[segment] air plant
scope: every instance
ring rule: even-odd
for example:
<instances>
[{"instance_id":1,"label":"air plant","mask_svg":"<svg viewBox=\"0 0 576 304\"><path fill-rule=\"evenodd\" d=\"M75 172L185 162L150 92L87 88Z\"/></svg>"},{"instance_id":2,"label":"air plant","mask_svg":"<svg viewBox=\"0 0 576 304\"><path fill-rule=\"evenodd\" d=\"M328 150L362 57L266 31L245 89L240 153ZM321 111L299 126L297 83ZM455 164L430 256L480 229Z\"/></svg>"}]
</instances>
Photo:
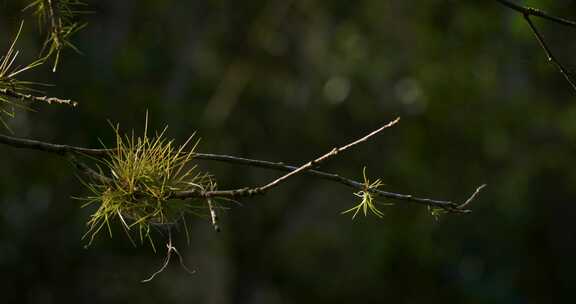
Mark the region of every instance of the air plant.
<instances>
[{"instance_id":1,"label":"air plant","mask_svg":"<svg viewBox=\"0 0 576 304\"><path fill-rule=\"evenodd\" d=\"M89 237L89 246L97 234L106 226L111 237L112 235L111 222L115 220L119 221L130 239L130 232L137 230L141 243L148 240L155 251L155 248L151 233L153 227L171 227L182 224L185 226L185 216L196 213L197 209L202 208L201 201L179 200L171 199L171 194L178 191L197 190L205 191L213 190L216 186L210 175L198 171L192 163L198 141L192 142L194 134L182 145L177 147L172 140L165 139L165 130L153 137L147 136L147 123L142 137L121 135L118 126L114 127L116 135L116 145L105 160L101 160L99 170L102 177L85 183L92 194L85 199L85 206L95 204L99 205L87 223L88 229L84 237Z\"/></svg>"},{"instance_id":2,"label":"air plant","mask_svg":"<svg viewBox=\"0 0 576 304\"><path fill-rule=\"evenodd\" d=\"M380 178L372 182L368 178L366 174L366 167L363 168L363 189L353 194L361 200L355 206L340 213L344 214L353 212L352 219L356 217L361 210L365 217L370 212L378 217L382 218L384 215L384 213L378 209L376 200L374 197L373 191L384 185Z\"/></svg>"}]
</instances>

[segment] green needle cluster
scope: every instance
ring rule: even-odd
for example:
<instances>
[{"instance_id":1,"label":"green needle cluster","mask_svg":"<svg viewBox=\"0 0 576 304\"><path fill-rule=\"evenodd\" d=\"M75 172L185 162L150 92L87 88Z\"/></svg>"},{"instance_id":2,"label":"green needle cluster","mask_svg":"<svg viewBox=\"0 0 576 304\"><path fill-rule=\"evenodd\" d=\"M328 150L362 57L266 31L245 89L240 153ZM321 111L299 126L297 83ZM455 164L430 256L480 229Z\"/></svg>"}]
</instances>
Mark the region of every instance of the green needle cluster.
<instances>
[{"instance_id":1,"label":"green needle cluster","mask_svg":"<svg viewBox=\"0 0 576 304\"><path fill-rule=\"evenodd\" d=\"M92 195L86 199L86 205L98 204L98 208L92 215L87 224L88 230L85 236L90 238L89 245L105 225L112 236L111 221L118 220L127 233L131 240L130 231L137 230L141 243L148 239L154 249L154 244L151 237L151 227L156 226L170 226L185 223L185 215L195 214L200 204L183 200L175 200L170 198L171 194L178 191L195 190L210 190L216 186L208 174L198 172L192 162L197 141L191 144L194 134L181 146L176 146L173 141L166 139L165 134L166 128L159 134L151 138L146 135L147 129L143 137L127 136L122 136L116 126L116 148L111 151L107 159L101 161L100 174L110 176L110 178L104 178L86 183Z\"/></svg>"}]
</instances>

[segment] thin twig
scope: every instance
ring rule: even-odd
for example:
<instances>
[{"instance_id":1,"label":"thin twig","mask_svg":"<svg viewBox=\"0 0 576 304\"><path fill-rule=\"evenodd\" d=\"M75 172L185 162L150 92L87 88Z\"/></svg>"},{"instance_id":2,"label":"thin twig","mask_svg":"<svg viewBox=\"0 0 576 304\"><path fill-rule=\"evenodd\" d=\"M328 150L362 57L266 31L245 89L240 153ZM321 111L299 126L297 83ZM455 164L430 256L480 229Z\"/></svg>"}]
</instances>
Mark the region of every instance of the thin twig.
<instances>
[{"instance_id":1,"label":"thin twig","mask_svg":"<svg viewBox=\"0 0 576 304\"><path fill-rule=\"evenodd\" d=\"M554 16L535 8L519 5L507 0L495 0L511 9L522 14L546 55L549 62L553 63L570 85L576 92L576 81L573 77L572 73L565 68L561 62L557 59L532 21L530 17L533 16L542 18L553 22L559 24L576 28L576 21L571 20Z\"/></svg>"},{"instance_id":2,"label":"thin twig","mask_svg":"<svg viewBox=\"0 0 576 304\"><path fill-rule=\"evenodd\" d=\"M390 127L391 127L399 122L400 118L399 117L394 120L381 127L365 136L357 140L342 147L333 149L329 152L301 166L297 169L290 172L282 176L263 186L253 189L256 191L261 192L265 192L278 185L292 176L318 165L323 162L332 157L351 148L356 145L366 141L373 136Z\"/></svg>"},{"instance_id":3,"label":"thin twig","mask_svg":"<svg viewBox=\"0 0 576 304\"><path fill-rule=\"evenodd\" d=\"M507 0L495 0L498 2L509 8L510 8L524 15L533 16L539 17L559 24L572 27L576 27L576 21L554 16L543 11L535 8L524 6L519 5Z\"/></svg>"},{"instance_id":4,"label":"thin twig","mask_svg":"<svg viewBox=\"0 0 576 304\"><path fill-rule=\"evenodd\" d=\"M536 37L540 45L544 51L547 57L548 61L553 63L564 77L569 83L576 92L576 83L571 74L561 63L554 55L548 46L543 37L539 32L528 15L524 14L523 16L529 25L533 33Z\"/></svg>"},{"instance_id":5,"label":"thin twig","mask_svg":"<svg viewBox=\"0 0 576 304\"><path fill-rule=\"evenodd\" d=\"M58 104L64 104L69 105L73 107L77 107L78 103L69 99L62 99L54 97L42 96L37 96L29 94L25 94L6 88L0 88L0 93L8 97L36 102L41 102L49 104L55 103Z\"/></svg>"},{"instance_id":6,"label":"thin twig","mask_svg":"<svg viewBox=\"0 0 576 304\"><path fill-rule=\"evenodd\" d=\"M484 187L486 187L486 184L482 184L484 185L479 186L471 196L462 204L458 206L458 210L459 209L463 210L467 208L465 207L472 202Z\"/></svg>"},{"instance_id":7,"label":"thin twig","mask_svg":"<svg viewBox=\"0 0 576 304\"><path fill-rule=\"evenodd\" d=\"M377 189L371 189L370 191L377 196L394 200L416 203L428 206L441 208L449 212L466 213L471 211L460 206L465 206L475 199L481 189L474 192L466 201L466 204L461 204L451 201L446 201L417 197L412 195L389 192ZM175 199L200 198L223 197L230 198L247 197L262 194L262 192L253 190L254 188L245 187L243 188L228 190L218 190L208 191L194 190L174 192L168 197ZM362 184L358 187L352 186L357 190L363 189ZM347 180L351 183L355 184L359 182L351 180Z\"/></svg>"},{"instance_id":8,"label":"thin twig","mask_svg":"<svg viewBox=\"0 0 576 304\"><path fill-rule=\"evenodd\" d=\"M45 152L54 153L60 155L64 155L67 153L75 153L98 157L102 157L110 153L114 152L114 150L108 149L93 149L64 145L56 144L34 140L14 137L9 136L0 134L0 144L8 145L13 147L20 148L35 150Z\"/></svg>"}]
</instances>

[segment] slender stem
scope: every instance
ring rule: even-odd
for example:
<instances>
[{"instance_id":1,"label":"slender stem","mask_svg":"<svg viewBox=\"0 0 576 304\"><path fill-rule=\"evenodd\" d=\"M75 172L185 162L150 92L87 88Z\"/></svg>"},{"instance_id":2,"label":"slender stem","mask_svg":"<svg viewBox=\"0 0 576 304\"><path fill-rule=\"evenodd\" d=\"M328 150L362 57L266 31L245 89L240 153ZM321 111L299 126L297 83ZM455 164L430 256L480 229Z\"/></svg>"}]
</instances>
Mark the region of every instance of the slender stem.
<instances>
[{"instance_id":1,"label":"slender stem","mask_svg":"<svg viewBox=\"0 0 576 304\"><path fill-rule=\"evenodd\" d=\"M480 185L464 203L458 206L458 209L465 209L465 207L471 203L479 194L481 190L485 187L486 187L486 184L482 184L484 185Z\"/></svg>"},{"instance_id":2,"label":"slender stem","mask_svg":"<svg viewBox=\"0 0 576 304\"><path fill-rule=\"evenodd\" d=\"M545 41L543 37L539 32L534 24L530 18L530 15L524 14L523 16L530 27L532 31L539 43L541 47L544 51L547 57L548 61L553 63L564 77L569 83L576 92L576 82L572 78L571 74L561 63L555 56Z\"/></svg>"},{"instance_id":3,"label":"slender stem","mask_svg":"<svg viewBox=\"0 0 576 304\"><path fill-rule=\"evenodd\" d=\"M8 145L17 148L30 149L44 152L53 153L60 155L64 155L68 153L77 153L92 156L98 157L98 156L102 157L114 151L110 149L92 149L72 146L56 144L34 140L14 137L9 136L0 134L0 144Z\"/></svg>"},{"instance_id":4,"label":"slender stem","mask_svg":"<svg viewBox=\"0 0 576 304\"><path fill-rule=\"evenodd\" d=\"M312 167L316 166L334 156L349 149L356 145L366 141L373 136L390 127L394 125L399 122L400 118L396 118L396 119L383 126L363 137L357 140L342 147L333 149L329 152L315 159L284 175L261 187L256 188L253 190L260 192L265 192L281 183L291 177Z\"/></svg>"},{"instance_id":5,"label":"slender stem","mask_svg":"<svg viewBox=\"0 0 576 304\"><path fill-rule=\"evenodd\" d=\"M69 106L75 107L79 104L74 101L67 99L62 99L54 97L42 96L37 96L29 94L25 94L6 88L0 88L0 93L8 97L36 102L41 102L51 104L53 103L71 105Z\"/></svg>"},{"instance_id":6,"label":"slender stem","mask_svg":"<svg viewBox=\"0 0 576 304\"><path fill-rule=\"evenodd\" d=\"M496 1L513 10L519 13L521 13L535 36L546 55L549 62L553 63L559 71L576 92L576 80L574 80L571 72L566 69L560 61L556 58L533 22L530 17L533 16L542 18L553 22L559 24L576 28L576 21L558 17L551 15L541 10L534 8L519 5L507 0L496 0Z\"/></svg>"},{"instance_id":7,"label":"slender stem","mask_svg":"<svg viewBox=\"0 0 576 304\"><path fill-rule=\"evenodd\" d=\"M539 9L519 5L507 0L495 0L505 6L525 15L539 17L563 25L572 27L576 27L576 21L554 16L547 13Z\"/></svg>"}]
</instances>

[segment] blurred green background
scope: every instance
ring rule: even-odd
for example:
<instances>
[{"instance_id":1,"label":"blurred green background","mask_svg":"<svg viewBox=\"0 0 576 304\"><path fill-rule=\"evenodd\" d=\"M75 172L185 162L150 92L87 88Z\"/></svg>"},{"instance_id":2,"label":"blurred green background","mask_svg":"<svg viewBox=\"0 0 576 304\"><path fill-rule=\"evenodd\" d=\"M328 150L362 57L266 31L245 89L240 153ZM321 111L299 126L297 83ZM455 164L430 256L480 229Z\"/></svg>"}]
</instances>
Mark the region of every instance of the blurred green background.
<instances>
[{"instance_id":1,"label":"blurred green background","mask_svg":"<svg viewBox=\"0 0 576 304\"><path fill-rule=\"evenodd\" d=\"M247 199L220 215L223 232L214 233L207 218L192 219L190 246L182 235L175 241L187 264L198 272L190 276L175 263L148 285L139 282L160 267L165 251L152 252L149 247L134 248L116 225L113 240L103 235L85 250L82 236L91 210L72 198L87 195L70 164L58 156L0 146L0 301L4 303L348 303L562 303L573 297L576 244L576 169L576 94L545 57L521 16L492 1L422 1L216 0L210 1L86 0L92 13L81 17L89 25L72 39L84 55L65 50L58 73L51 73L48 65L22 75L24 79L56 84L46 94L79 100L79 108L38 105L35 112L20 111L9 123L16 136L89 147L114 144L114 134L107 120L141 133L147 109L154 129L169 125L168 135L183 143L194 130L203 138L198 151L300 164L372 130L399 115L403 121L371 141L330 161L322 168L359 180L365 164L371 177L384 179L386 190L440 199L463 200L481 183L489 184L467 215L445 215L437 222L423 206L400 202L382 209L387 216L352 219L338 213L352 206L354 197L348 187L307 177L295 178L265 196ZM26 1L0 0L0 49L6 50L22 18L26 20L18 63L24 64L38 54L44 39L33 16L21 11ZM216 175L221 188L258 185L278 176L277 172L204 161L198 165ZM568 68L575 66L576 30L534 19L555 52ZM526 1L526 3L566 17L576 18L575 1Z\"/></svg>"}]
</instances>

